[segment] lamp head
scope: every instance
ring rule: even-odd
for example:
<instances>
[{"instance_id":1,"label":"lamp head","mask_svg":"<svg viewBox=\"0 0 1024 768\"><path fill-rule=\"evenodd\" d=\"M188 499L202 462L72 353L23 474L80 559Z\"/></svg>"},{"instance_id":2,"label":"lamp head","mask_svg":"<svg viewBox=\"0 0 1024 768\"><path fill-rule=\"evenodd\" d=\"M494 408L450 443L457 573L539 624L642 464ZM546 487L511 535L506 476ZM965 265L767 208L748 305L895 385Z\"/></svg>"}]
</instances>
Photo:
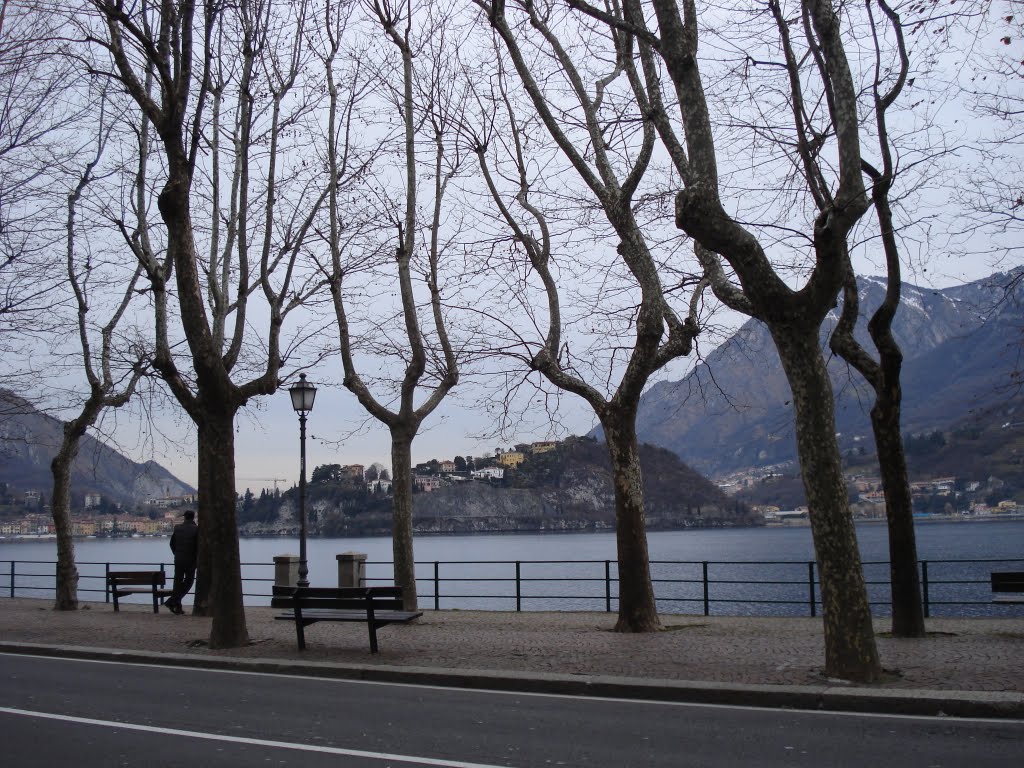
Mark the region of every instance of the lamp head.
<instances>
[{"instance_id":1,"label":"lamp head","mask_svg":"<svg viewBox=\"0 0 1024 768\"><path fill-rule=\"evenodd\" d=\"M306 376L303 372L299 377L299 381L292 385L289 389L293 409L297 412L304 415L312 410L316 393L316 387L306 380Z\"/></svg>"}]
</instances>

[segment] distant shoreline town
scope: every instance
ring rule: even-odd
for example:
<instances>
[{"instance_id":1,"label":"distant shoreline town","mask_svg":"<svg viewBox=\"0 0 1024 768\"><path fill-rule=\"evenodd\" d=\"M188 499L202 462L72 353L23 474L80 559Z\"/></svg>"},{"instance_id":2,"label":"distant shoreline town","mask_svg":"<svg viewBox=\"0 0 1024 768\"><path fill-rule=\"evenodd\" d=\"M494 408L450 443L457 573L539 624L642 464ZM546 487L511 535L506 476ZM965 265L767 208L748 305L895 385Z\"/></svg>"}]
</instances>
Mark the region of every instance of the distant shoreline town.
<instances>
[{"instance_id":1,"label":"distant shoreline town","mask_svg":"<svg viewBox=\"0 0 1024 768\"><path fill-rule=\"evenodd\" d=\"M528 487L531 462L548 460L559 449L588 438L570 438L565 441L543 441L518 445L512 450L496 449L492 455L427 461L414 465L412 482L416 493L430 493L452 486L469 486L481 482L496 489ZM1024 520L1024 508L1012 498L1011 489L992 476L984 481L952 476L911 482L915 521L972 522ZM75 538L128 538L169 536L183 509L196 506L196 493L148 499L129 511L98 492L92 491L73 499L79 506L71 512L71 535ZM391 491L391 476L384 466L325 464L313 469L309 488L338 489L370 499L383 511ZM20 499L7 494L7 514L0 518L0 540L34 540L55 536L55 526L44 496L37 490L27 490ZM296 491L293 486L281 493L276 484L285 480L273 477L274 491L264 488L259 499L240 481L237 498L241 536L294 535L298 530L298 521L287 513L270 525L244 525L255 504L288 505L287 498ZM885 521L885 501L879 476L852 472L847 476L852 514L857 522ZM789 526L809 525L809 513L806 506L787 507L749 503L749 511L758 517L754 524L749 517L742 525ZM728 497L784 476L777 467L736 474L714 485ZM380 535L388 529L386 524L369 531L346 529L344 535ZM566 464L547 464L546 475L559 475L569 470ZM487 532L522 531L523 527L505 528L491 521ZM312 534L340 535L340 530L314 528ZM533 519L538 531L550 530L538 519ZM435 528L419 532L440 532Z\"/></svg>"},{"instance_id":2,"label":"distant shoreline town","mask_svg":"<svg viewBox=\"0 0 1024 768\"><path fill-rule=\"evenodd\" d=\"M165 538L170 536L175 523L181 521L177 515L170 515L157 521L123 519L115 526L114 521L81 519L73 521L73 539L87 539ZM1024 509L1009 511L1002 510L979 513L922 513L914 515L915 524L948 523L968 524L973 523L1024 522ZM30 515L19 525L0 523L0 542L5 543L56 540L53 521L42 515ZM810 525L806 508L765 514L765 527L806 527ZM242 534L239 538L279 538L297 535L297 530L266 535ZM857 524L872 525L885 524L885 519L860 517L855 520ZM520 530L493 530L480 532L485 534L522 533ZM348 534L342 538L373 537L377 534ZM551 533L580 532L538 529L537 533ZM443 533L425 532L418 535L451 535Z\"/></svg>"}]
</instances>

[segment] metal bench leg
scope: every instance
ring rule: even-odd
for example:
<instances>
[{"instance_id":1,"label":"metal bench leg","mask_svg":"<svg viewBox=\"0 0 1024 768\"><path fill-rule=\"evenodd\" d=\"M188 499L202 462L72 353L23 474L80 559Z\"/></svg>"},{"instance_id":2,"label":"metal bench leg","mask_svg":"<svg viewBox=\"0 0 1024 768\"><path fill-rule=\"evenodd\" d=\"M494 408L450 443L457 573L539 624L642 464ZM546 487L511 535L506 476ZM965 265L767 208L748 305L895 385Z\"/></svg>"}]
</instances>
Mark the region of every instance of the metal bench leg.
<instances>
[{"instance_id":1,"label":"metal bench leg","mask_svg":"<svg viewBox=\"0 0 1024 768\"><path fill-rule=\"evenodd\" d=\"M304 629L305 623L303 619L300 606L297 603L294 609L298 650L305 650L306 645L304 635Z\"/></svg>"}]
</instances>

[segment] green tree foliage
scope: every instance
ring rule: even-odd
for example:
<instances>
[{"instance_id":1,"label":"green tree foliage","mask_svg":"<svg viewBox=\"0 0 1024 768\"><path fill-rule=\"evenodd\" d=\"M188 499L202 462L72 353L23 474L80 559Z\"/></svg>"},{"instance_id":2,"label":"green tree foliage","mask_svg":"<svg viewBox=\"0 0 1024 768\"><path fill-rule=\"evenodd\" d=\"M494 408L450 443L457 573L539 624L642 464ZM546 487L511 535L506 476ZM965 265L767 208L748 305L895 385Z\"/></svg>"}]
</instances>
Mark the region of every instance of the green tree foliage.
<instances>
[{"instance_id":1,"label":"green tree foliage","mask_svg":"<svg viewBox=\"0 0 1024 768\"><path fill-rule=\"evenodd\" d=\"M313 470L310 481L310 485L315 485L340 482L342 474L340 464L328 464L318 466Z\"/></svg>"}]
</instances>

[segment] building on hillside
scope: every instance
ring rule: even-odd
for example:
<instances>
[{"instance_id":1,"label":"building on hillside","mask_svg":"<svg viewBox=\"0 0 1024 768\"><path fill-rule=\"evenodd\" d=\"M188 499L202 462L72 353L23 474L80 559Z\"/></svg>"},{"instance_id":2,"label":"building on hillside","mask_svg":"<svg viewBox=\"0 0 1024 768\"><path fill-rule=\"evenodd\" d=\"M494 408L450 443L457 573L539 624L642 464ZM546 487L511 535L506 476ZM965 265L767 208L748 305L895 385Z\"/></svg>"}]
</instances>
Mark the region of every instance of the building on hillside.
<instances>
[{"instance_id":1,"label":"building on hillside","mask_svg":"<svg viewBox=\"0 0 1024 768\"><path fill-rule=\"evenodd\" d=\"M414 475L413 485L420 490L426 492L430 492L436 490L441 487L442 483L441 479L437 476L425 475Z\"/></svg>"},{"instance_id":2,"label":"building on hillside","mask_svg":"<svg viewBox=\"0 0 1024 768\"><path fill-rule=\"evenodd\" d=\"M497 463L506 467L513 468L522 464L525 460L525 456L523 452L519 451L504 451L497 449L495 457Z\"/></svg>"},{"instance_id":3,"label":"building on hillside","mask_svg":"<svg viewBox=\"0 0 1024 768\"><path fill-rule=\"evenodd\" d=\"M448 460L443 460L438 463L438 471L442 473L453 473L457 470L454 461Z\"/></svg>"},{"instance_id":4,"label":"building on hillside","mask_svg":"<svg viewBox=\"0 0 1024 768\"><path fill-rule=\"evenodd\" d=\"M859 476L850 480L850 483L854 489L861 493L877 490L881 484L880 478L871 476Z\"/></svg>"},{"instance_id":5,"label":"building on hillside","mask_svg":"<svg viewBox=\"0 0 1024 768\"><path fill-rule=\"evenodd\" d=\"M549 452L556 449L559 444L558 441L540 441L529 444L529 450L534 454L539 454Z\"/></svg>"},{"instance_id":6,"label":"building on hillside","mask_svg":"<svg viewBox=\"0 0 1024 768\"><path fill-rule=\"evenodd\" d=\"M157 508L172 509L176 509L185 506L191 506L196 504L197 500L197 493L187 493L179 496L169 496L149 499L146 503ZM120 508L120 503L117 508Z\"/></svg>"},{"instance_id":7,"label":"building on hillside","mask_svg":"<svg viewBox=\"0 0 1024 768\"><path fill-rule=\"evenodd\" d=\"M363 480L365 473L365 465L357 464L341 466L341 474L343 479L350 480Z\"/></svg>"},{"instance_id":8,"label":"building on hillside","mask_svg":"<svg viewBox=\"0 0 1024 768\"><path fill-rule=\"evenodd\" d=\"M382 493L387 494L391 492L392 488L392 480L386 480L378 479L367 482L367 490L372 493Z\"/></svg>"},{"instance_id":9,"label":"building on hillside","mask_svg":"<svg viewBox=\"0 0 1024 768\"><path fill-rule=\"evenodd\" d=\"M885 504L885 499L884 492L879 490L874 490L861 493L858 496L859 501L872 504Z\"/></svg>"},{"instance_id":10,"label":"building on hillside","mask_svg":"<svg viewBox=\"0 0 1024 768\"><path fill-rule=\"evenodd\" d=\"M475 479L483 479L490 480L494 479L501 480L504 476L504 468L494 467L488 467L471 471L471 477Z\"/></svg>"},{"instance_id":11,"label":"building on hillside","mask_svg":"<svg viewBox=\"0 0 1024 768\"><path fill-rule=\"evenodd\" d=\"M911 482L910 487L912 492L919 492L950 493L954 490L956 479L955 477L942 477L928 480Z\"/></svg>"},{"instance_id":12,"label":"building on hillside","mask_svg":"<svg viewBox=\"0 0 1024 768\"><path fill-rule=\"evenodd\" d=\"M100 506L102 499L101 494L97 492L87 492L84 496L83 506L86 510L98 507Z\"/></svg>"}]
</instances>

